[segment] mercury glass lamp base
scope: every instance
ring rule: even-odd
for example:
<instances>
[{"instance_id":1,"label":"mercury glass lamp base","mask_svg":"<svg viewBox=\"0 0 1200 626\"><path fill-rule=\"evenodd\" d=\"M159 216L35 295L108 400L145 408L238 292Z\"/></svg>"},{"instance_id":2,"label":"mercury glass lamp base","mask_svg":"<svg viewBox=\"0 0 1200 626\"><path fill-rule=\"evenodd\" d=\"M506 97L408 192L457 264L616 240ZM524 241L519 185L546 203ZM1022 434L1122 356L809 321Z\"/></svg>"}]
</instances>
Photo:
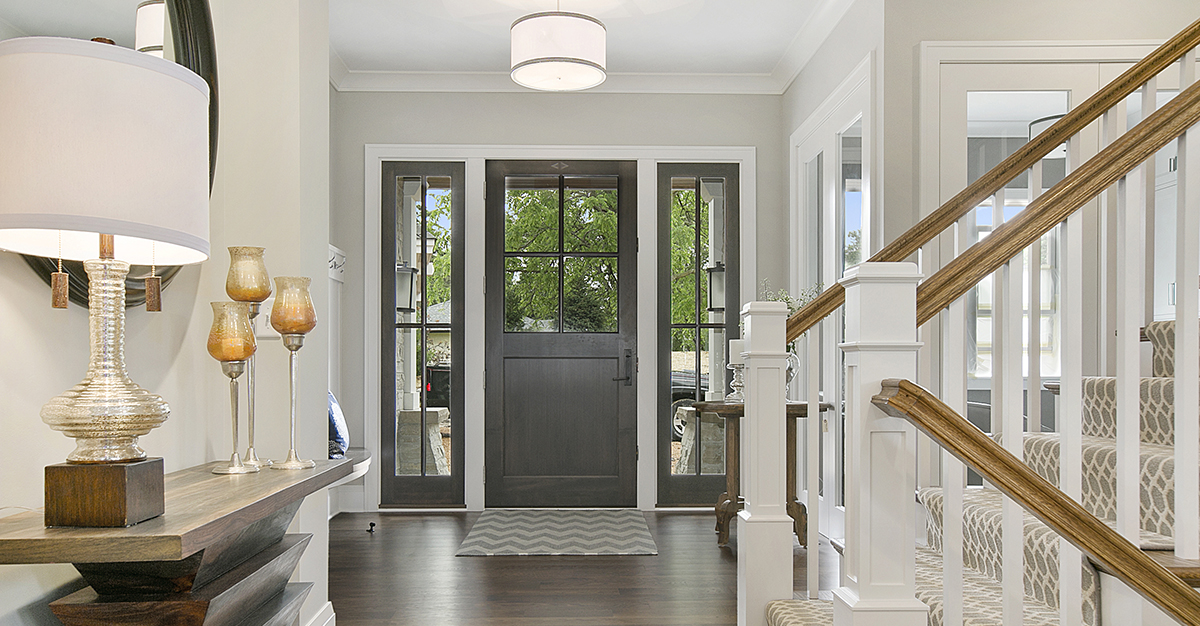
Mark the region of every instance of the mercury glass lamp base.
<instances>
[{"instance_id":1,"label":"mercury glass lamp base","mask_svg":"<svg viewBox=\"0 0 1200 626\"><path fill-rule=\"evenodd\" d=\"M291 449L286 460L273 464L270 468L278 470L297 470L314 468L316 464L314 460L305 460L299 459L295 449Z\"/></svg>"},{"instance_id":2,"label":"mercury glass lamp base","mask_svg":"<svg viewBox=\"0 0 1200 626\"><path fill-rule=\"evenodd\" d=\"M254 447L248 448L245 456L244 465L256 467L262 467L271 466L274 462L270 459L260 459L257 455Z\"/></svg>"},{"instance_id":3,"label":"mercury glass lamp base","mask_svg":"<svg viewBox=\"0 0 1200 626\"><path fill-rule=\"evenodd\" d=\"M235 451L228 466L220 466L213 469L212 473L221 475L234 474L241 474L256 473L260 471L260 467L247 465L243 463Z\"/></svg>"}]
</instances>

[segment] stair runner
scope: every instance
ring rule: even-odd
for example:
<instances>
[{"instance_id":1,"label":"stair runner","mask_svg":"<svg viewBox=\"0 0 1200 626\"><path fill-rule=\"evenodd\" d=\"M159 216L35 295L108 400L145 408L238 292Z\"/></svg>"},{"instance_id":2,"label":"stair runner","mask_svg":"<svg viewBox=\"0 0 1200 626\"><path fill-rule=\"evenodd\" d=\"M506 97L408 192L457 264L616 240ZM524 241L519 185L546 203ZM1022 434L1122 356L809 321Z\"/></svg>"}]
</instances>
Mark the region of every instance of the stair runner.
<instances>
[{"instance_id":1,"label":"stair runner","mask_svg":"<svg viewBox=\"0 0 1200 626\"><path fill-rule=\"evenodd\" d=\"M1154 347L1153 376L1141 379L1141 548L1149 550L1173 550L1174 396L1174 321L1149 323L1144 331ZM964 624L1000 624L1001 537L1002 495L991 489L969 489L964 495ZM1114 525L1116 464L1115 432L1116 378L1094 377L1083 379L1083 466L1082 505L1097 518ZM1025 624L1058 624L1058 535L1027 513L1024 520L1025 568ZM928 511L927 533L930 549L917 548L917 597L931 606L929 625L941 626L941 565L942 493L937 487L919 491L918 498ZM832 606L828 603L789 599L768 606L768 625L779 626L802 624L832 624ZM1057 433L1026 433L1023 445L1026 464L1057 487L1059 475L1059 438ZM1083 572L1083 612L1086 625L1098 624L1099 588L1097 571L1084 559L1081 565Z\"/></svg>"}]
</instances>

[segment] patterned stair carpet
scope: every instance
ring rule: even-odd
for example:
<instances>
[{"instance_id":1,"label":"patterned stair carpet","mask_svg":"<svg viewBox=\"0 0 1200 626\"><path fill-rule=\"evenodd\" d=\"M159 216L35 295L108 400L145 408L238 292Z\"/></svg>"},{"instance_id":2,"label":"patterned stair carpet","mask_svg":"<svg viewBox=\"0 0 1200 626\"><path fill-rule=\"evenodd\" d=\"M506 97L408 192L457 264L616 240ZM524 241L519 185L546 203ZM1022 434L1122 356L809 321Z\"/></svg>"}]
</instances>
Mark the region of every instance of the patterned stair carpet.
<instances>
[{"instance_id":1,"label":"patterned stair carpet","mask_svg":"<svg viewBox=\"0 0 1200 626\"><path fill-rule=\"evenodd\" d=\"M594 510L574 509L488 509L482 513L469 532L455 556L580 555L657 555L658 551L641 511L629 509L598 509Z\"/></svg>"}]
</instances>

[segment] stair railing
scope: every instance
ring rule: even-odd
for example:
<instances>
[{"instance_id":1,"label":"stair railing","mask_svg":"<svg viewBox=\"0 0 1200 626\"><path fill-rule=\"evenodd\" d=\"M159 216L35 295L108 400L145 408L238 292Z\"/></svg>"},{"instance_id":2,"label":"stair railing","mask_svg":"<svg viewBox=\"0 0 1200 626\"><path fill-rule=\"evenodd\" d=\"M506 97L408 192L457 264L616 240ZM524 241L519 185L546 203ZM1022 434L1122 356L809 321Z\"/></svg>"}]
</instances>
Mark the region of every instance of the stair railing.
<instances>
[{"instance_id":1,"label":"stair railing","mask_svg":"<svg viewBox=\"0 0 1200 626\"><path fill-rule=\"evenodd\" d=\"M859 288L864 283L913 281L912 315L885 305L876 312L858 309L840 282L786 320L785 338L790 343L845 303L847 324L846 471L846 556L841 610L884 611L899 624L925 623L912 603L914 550L903 534L911 529L911 498L881 497L912 492L915 442L899 427L869 406L886 364L895 364L891 376L916 377L916 329L947 308L939 381L948 405L962 413L966 407L967 315L963 295L993 273L996 296L992 430L1005 434L1003 446L1016 460L1023 456L1023 362L1023 255L1041 259L1041 237L1062 223L1064 248L1061 272L1062 398L1056 426L1062 437L1059 484L1070 498L1081 498L1081 440L1083 231L1078 209L1095 198L1117 215L1116 289L1102 288L1117 305L1117 533L1136 542L1139 524L1139 413L1138 328L1151 318L1141 293L1154 243L1144 239L1140 218L1153 213L1155 152L1179 138L1179 276L1200 276L1200 218L1181 207L1200 205L1200 139L1187 143L1187 130L1200 121L1200 86L1194 85L1200 25L1197 21L1043 132L860 266L842 282ZM905 274L898 264L949 230L956 244L971 239L971 211L990 197L998 213L1005 203L1005 188L1023 172L1029 172L1031 202L1022 212L917 287L915 274ZM963 592L961 582L964 467L952 454L941 454L941 481L946 490L944 517L945 573L944 624L962 620ZM1023 511L1015 501L1006 500L1003 518L1004 625L1021 624L1023 596ZM1200 477L1183 471L1176 478L1176 549L1180 558L1200 558ZM1176 466L1200 466L1200 397L1195 384L1176 387ZM1079 160L1078 134L1099 119L1108 146L1043 194L1041 160L1065 142L1069 147L1068 169ZM1081 625L1079 551L1065 541L1059 551L1063 626ZM1200 323L1177 326L1177 376L1200 380ZM1181 93L1158 111L1157 77L1178 63ZM1200 292L1179 288L1176 307L1178 319L1200 319ZM1141 88L1143 122L1124 135L1125 99ZM1177 584L1168 583L1165 591L1136 590L1169 612L1178 611L1178 599L1164 599ZM1030 288L1030 337L1038 337L1042 322L1035 278ZM894 327L900 317L908 330L891 328L891 334L876 335L874 325ZM809 367L809 402L817 397L815 367ZM1037 381L1037 350L1031 349L1030 380ZM881 450L888 459L887 469L872 464ZM746 418L754 422L756 409L747 401ZM1029 398L1039 397L1038 383L1031 383ZM810 364L818 357L810 345Z\"/></svg>"},{"instance_id":2,"label":"stair railing","mask_svg":"<svg viewBox=\"0 0 1200 626\"><path fill-rule=\"evenodd\" d=\"M1200 19L1176 35L1104 88L1073 109L1048 128L871 257L867 262L893 262L904 261L956 223L984 200L993 195L1064 143L1119 104L1128 96L1200 45ZM791 342L845 303L845 291L841 285L836 283L788 318L786 340Z\"/></svg>"},{"instance_id":3,"label":"stair railing","mask_svg":"<svg viewBox=\"0 0 1200 626\"><path fill-rule=\"evenodd\" d=\"M1188 583L1148 556L1139 548L1098 519L929 392L909 380L891 379L884 381L880 393L873 398L873 404L892 417L906 419L956 457L966 463L1004 493L1123 582L1180 622L1186 624L1200 624L1200 595Z\"/></svg>"}]
</instances>

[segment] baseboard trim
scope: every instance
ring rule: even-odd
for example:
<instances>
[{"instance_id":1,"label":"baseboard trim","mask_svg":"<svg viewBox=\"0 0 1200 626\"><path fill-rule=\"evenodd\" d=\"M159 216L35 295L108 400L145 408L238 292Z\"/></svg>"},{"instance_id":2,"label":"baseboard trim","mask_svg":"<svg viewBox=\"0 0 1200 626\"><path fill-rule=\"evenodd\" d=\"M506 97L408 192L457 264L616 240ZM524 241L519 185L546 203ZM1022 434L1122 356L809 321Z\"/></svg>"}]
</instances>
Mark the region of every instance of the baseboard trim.
<instances>
[{"instance_id":1,"label":"baseboard trim","mask_svg":"<svg viewBox=\"0 0 1200 626\"><path fill-rule=\"evenodd\" d=\"M315 617L306 623L305 626L335 626L336 622L336 615L332 603L327 601Z\"/></svg>"}]
</instances>

